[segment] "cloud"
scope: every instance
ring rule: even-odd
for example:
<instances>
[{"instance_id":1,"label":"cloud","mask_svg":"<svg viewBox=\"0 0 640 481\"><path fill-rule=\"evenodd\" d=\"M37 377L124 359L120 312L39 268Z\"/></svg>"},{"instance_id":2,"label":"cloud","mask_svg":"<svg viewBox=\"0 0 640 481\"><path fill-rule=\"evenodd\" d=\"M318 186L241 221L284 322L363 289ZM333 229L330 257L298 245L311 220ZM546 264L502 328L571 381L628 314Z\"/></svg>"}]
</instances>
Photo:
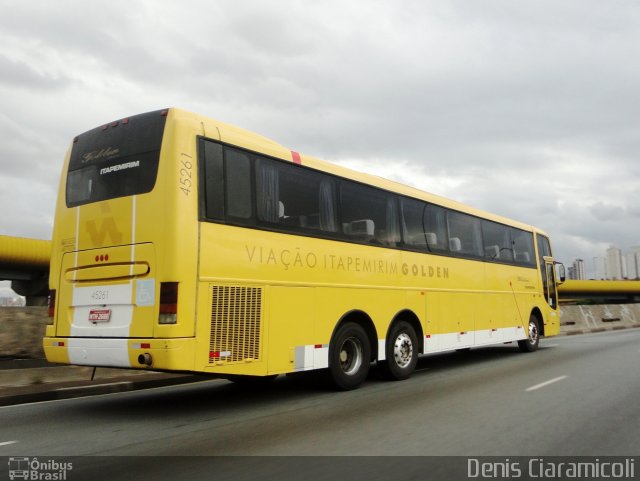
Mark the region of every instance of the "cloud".
<instances>
[{"instance_id":1,"label":"cloud","mask_svg":"<svg viewBox=\"0 0 640 481\"><path fill-rule=\"evenodd\" d=\"M20 60L11 59L4 55L0 54L0 70L4 74L0 80L1 83L10 87L15 87L25 89L38 89L55 90L61 88L64 84L64 80L54 74L44 71L39 71L30 65Z\"/></svg>"},{"instance_id":2,"label":"cloud","mask_svg":"<svg viewBox=\"0 0 640 481\"><path fill-rule=\"evenodd\" d=\"M58 176L64 153L74 135L113 119L175 104L263 134L295 150L380 175L544 228L555 239L556 254L564 260L599 255L603 245L616 244L623 248L640 243L634 222L640 214L638 112L640 101L640 64L633 61L640 38L640 5L629 0L614 3L583 1L521 3L490 0L480 3L459 0L390 2L381 0L305 2L296 0L229 2L192 1L185 4L160 0L114 0L97 7L89 2L63 0L53 3L23 2L0 7L0 94L4 101L0 119L0 183L12 186L0 194L2 203L12 214L0 223L3 234L49 236Z\"/></svg>"},{"instance_id":3,"label":"cloud","mask_svg":"<svg viewBox=\"0 0 640 481\"><path fill-rule=\"evenodd\" d=\"M599 202L590 206L590 211L593 216L598 220L604 222L614 222L618 221L622 219L626 216L625 208L621 206L617 205L609 204L603 202Z\"/></svg>"}]
</instances>

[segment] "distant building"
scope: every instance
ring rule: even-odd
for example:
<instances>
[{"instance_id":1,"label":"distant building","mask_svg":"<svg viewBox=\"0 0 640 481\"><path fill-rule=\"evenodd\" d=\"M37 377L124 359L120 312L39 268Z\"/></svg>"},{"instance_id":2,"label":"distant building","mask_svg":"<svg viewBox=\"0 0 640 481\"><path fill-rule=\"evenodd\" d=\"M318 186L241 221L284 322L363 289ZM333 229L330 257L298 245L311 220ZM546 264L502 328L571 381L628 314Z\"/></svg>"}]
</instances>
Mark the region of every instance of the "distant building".
<instances>
[{"instance_id":1,"label":"distant building","mask_svg":"<svg viewBox=\"0 0 640 481\"><path fill-rule=\"evenodd\" d=\"M625 256L627 272L626 276L628 279L635 280L640 278L640 246L636 246L631 248L629 252Z\"/></svg>"},{"instance_id":2,"label":"distant building","mask_svg":"<svg viewBox=\"0 0 640 481\"><path fill-rule=\"evenodd\" d=\"M594 258L595 280L604 280L608 278L607 271L606 258L600 257L596 257Z\"/></svg>"},{"instance_id":3,"label":"distant building","mask_svg":"<svg viewBox=\"0 0 640 481\"><path fill-rule=\"evenodd\" d=\"M618 248L612 245L606 252L606 261L607 279L612 280L620 280L624 279L623 270L622 251Z\"/></svg>"},{"instance_id":4,"label":"distant building","mask_svg":"<svg viewBox=\"0 0 640 481\"><path fill-rule=\"evenodd\" d=\"M624 255L619 247L611 246L606 250L606 257L593 257L595 275L593 279L600 280L622 280L626 279L633 280L640 280L640 246L633 247ZM579 275L574 262L574 271L576 276ZM576 263L580 260L576 258Z\"/></svg>"},{"instance_id":5,"label":"distant building","mask_svg":"<svg viewBox=\"0 0 640 481\"><path fill-rule=\"evenodd\" d=\"M569 279L576 280L582 280L586 279L584 263L583 259L576 259L571 267L568 268L569 274Z\"/></svg>"}]
</instances>

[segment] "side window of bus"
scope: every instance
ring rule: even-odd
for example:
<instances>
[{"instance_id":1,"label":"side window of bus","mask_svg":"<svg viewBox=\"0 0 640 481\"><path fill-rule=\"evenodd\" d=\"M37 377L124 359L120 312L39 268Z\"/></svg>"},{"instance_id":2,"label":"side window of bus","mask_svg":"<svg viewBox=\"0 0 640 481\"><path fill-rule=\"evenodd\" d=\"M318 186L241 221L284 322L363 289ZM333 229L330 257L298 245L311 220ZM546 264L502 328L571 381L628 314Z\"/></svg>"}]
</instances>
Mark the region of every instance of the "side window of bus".
<instances>
[{"instance_id":1,"label":"side window of bus","mask_svg":"<svg viewBox=\"0 0 640 481\"><path fill-rule=\"evenodd\" d=\"M416 248L423 250L428 250L428 241L425 232L423 222L423 217L427 204L416 200L402 197L401 200L401 213L402 229L404 244Z\"/></svg>"},{"instance_id":2,"label":"side window of bus","mask_svg":"<svg viewBox=\"0 0 640 481\"><path fill-rule=\"evenodd\" d=\"M210 142L205 140L201 140L201 153L203 161L204 177L204 216L209 219L216 220L224 220L224 178L223 155L223 149L221 145L216 143Z\"/></svg>"},{"instance_id":3,"label":"side window of bus","mask_svg":"<svg viewBox=\"0 0 640 481\"><path fill-rule=\"evenodd\" d=\"M428 252L442 252L447 250L448 246L445 209L434 205L412 199L405 198L401 198L402 216L402 227L405 244Z\"/></svg>"},{"instance_id":4,"label":"side window of bus","mask_svg":"<svg viewBox=\"0 0 640 481\"><path fill-rule=\"evenodd\" d=\"M259 221L268 224L278 224L284 230L319 230L325 232L337 232L335 188L333 179L329 176L291 164L274 161L269 159L259 158L256 162L256 179L257 215Z\"/></svg>"},{"instance_id":5,"label":"side window of bus","mask_svg":"<svg viewBox=\"0 0 640 481\"><path fill-rule=\"evenodd\" d=\"M397 246L400 241L400 235L397 202L396 196L383 191L348 181L341 181L340 186L340 209L342 225L342 233L346 239L359 241L388 246Z\"/></svg>"},{"instance_id":6,"label":"side window of bus","mask_svg":"<svg viewBox=\"0 0 640 481\"><path fill-rule=\"evenodd\" d=\"M537 235L538 245L538 253L541 270L544 270L544 256L551 257L551 252L549 240L545 237L541 235Z\"/></svg>"},{"instance_id":7,"label":"side window of bus","mask_svg":"<svg viewBox=\"0 0 640 481\"><path fill-rule=\"evenodd\" d=\"M535 267L535 255L534 250L533 233L514 228L511 228L515 260L516 264L532 267Z\"/></svg>"},{"instance_id":8,"label":"side window of bus","mask_svg":"<svg viewBox=\"0 0 640 481\"><path fill-rule=\"evenodd\" d=\"M449 235L449 248L452 253L466 256L479 257L484 257L482 242L480 219L474 217L469 215L454 211L448 211L447 216Z\"/></svg>"},{"instance_id":9,"label":"side window of bus","mask_svg":"<svg viewBox=\"0 0 640 481\"><path fill-rule=\"evenodd\" d=\"M504 225L495 222L482 220L482 234L484 246L484 257L489 260L493 260L507 262L512 262L514 259L514 255L510 228Z\"/></svg>"},{"instance_id":10,"label":"side window of bus","mask_svg":"<svg viewBox=\"0 0 640 481\"><path fill-rule=\"evenodd\" d=\"M226 213L228 217L232 217L241 222L252 218L251 171L251 162L247 153L233 149L226 148L225 151L225 174L226 196Z\"/></svg>"},{"instance_id":11,"label":"side window of bus","mask_svg":"<svg viewBox=\"0 0 640 481\"><path fill-rule=\"evenodd\" d=\"M240 224L249 225L253 224L253 208L251 178L251 159L247 154L241 151L223 147L217 143L202 139L200 143L200 157L204 187L201 202L202 214L208 219L221 221L228 220Z\"/></svg>"},{"instance_id":12,"label":"side window of bus","mask_svg":"<svg viewBox=\"0 0 640 481\"><path fill-rule=\"evenodd\" d=\"M256 182L257 217L259 221L265 222L273 224L278 222L281 215L280 202L280 173L277 164L273 161L266 159L258 158L256 162L256 171L255 169Z\"/></svg>"},{"instance_id":13,"label":"side window of bus","mask_svg":"<svg viewBox=\"0 0 640 481\"><path fill-rule=\"evenodd\" d=\"M423 226L425 233L425 237L430 251L436 251L445 252L449 250L449 239L447 232L446 210L442 207L431 204L427 204L423 216Z\"/></svg>"}]
</instances>

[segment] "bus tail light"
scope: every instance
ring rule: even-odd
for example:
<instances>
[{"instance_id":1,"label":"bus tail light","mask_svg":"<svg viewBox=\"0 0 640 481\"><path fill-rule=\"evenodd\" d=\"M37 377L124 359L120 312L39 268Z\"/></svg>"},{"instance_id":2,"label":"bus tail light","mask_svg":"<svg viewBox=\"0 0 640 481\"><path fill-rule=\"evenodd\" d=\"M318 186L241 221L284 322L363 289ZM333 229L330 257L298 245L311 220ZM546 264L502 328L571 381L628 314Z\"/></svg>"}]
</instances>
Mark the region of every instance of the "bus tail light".
<instances>
[{"instance_id":1,"label":"bus tail light","mask_svg":"<svg viewBox=\"0 0 640 481\"><path fill-rule=\"evenodd\" d=\"M56 290L51 290L49 291L48 302L48 310L49 324L53 324L53 319L55 312L56 294Z\"/></svg>"},{"instance_id":2,"label":"bus tail light","mask_svg":"<svg viewBox=\"0 0 640 481\"><path fill-rule=\"evenodd\" d=\"M162 282L160 289L160 301L159 320L159 324L176 324L177 320L178 287L178 282Z\"/></svg>"}]
</instances>

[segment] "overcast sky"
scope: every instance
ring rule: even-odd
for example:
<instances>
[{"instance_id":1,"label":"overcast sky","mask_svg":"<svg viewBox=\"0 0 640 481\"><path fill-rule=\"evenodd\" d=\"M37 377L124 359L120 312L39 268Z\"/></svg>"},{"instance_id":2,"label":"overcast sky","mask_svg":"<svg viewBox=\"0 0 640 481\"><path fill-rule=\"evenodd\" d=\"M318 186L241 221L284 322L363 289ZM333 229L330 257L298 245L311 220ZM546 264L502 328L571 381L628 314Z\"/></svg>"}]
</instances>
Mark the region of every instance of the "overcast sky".
<instances>
[{"instance_id":1,"label":"overcast sky","mask_svg":"<svg viewBox=\"0 0 640 481\"><path fill-rule=\"evenodd\" d=\"M383 176L540 227L551 234L557 257L568 264L582 256L591 272L593 259L613 244L624 250L640 243L640 3L635 0L515 1L460 0L380 1L202 0L0 1L0 234L50 239L60 169L70 140L77 134L116 118L171 106L183 107L265 135L294 150Z\"/></svg>"}]
</instances>

